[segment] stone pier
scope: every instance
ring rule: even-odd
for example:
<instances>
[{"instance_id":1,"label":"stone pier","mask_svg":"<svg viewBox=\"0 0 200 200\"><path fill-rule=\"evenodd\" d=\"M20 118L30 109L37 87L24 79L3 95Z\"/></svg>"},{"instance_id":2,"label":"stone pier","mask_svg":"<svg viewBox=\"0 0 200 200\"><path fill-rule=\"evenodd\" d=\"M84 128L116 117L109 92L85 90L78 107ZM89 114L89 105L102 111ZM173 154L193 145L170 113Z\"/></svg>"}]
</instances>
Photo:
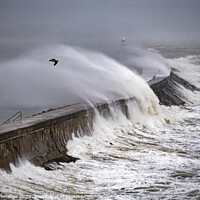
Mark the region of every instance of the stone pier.
<instances>
[{"instance_id":1,"label":"stone pier","mask_svg":"<svg viewBox=\"0 0 200 200\"><path fill-rule=\"evenodd\" d=\"M4 169L8 172L10 171L10 167L9 163L18 164L18 158L24 159L28 160L34 164L45 167L48 163L55 162L67 162L76 161L76 158L67 155L67 151L66 146L68 140L72 139L73 135L75 137L87 135L91 135L93 130L93 122L95 115L95 111L98 111L103 116L109 115L111 106L116 106L121 109L124 114L128 116L127 111L126 101L135 101L134 97L127 100L123 99L116 100L112 102L108 103L95 104L93 107L88 104L81 104L71 105L56 109L52 109L48 111L41 113L31 117L26 118L21 121L16 122L7 124L0 126L0 168Z\"/></svg>"}]
</instances>

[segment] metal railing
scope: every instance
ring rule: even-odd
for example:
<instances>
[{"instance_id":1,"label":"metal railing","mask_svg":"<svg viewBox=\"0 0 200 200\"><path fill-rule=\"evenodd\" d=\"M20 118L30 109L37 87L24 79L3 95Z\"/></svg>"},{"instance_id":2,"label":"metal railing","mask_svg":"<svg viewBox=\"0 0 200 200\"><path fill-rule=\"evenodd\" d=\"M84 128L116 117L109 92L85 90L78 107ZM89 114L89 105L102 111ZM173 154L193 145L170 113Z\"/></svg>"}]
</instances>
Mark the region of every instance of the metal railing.
<instances>
[{"instance_id":1,"label":"metal railing","mask_svg":"<svg viewBox=\"0 0 200 200\"><path fill-rule=\"evenodd\" d=\"M6 124L17 120L18 119L22 120L22 113L23 112L19 111L16 113L4 122L1 124Z\"/></svg>"}]
</instances>

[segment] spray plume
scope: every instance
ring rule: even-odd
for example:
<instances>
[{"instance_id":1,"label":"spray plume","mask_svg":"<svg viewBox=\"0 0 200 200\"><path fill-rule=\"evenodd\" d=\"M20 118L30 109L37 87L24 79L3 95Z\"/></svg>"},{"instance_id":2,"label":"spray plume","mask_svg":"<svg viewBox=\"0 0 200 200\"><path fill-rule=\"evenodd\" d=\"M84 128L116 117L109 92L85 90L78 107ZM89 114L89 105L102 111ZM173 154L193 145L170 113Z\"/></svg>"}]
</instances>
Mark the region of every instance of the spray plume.
<instances>
[{"instance_id":1,"label":"spray plume","mask_svg":"<svg viewBox=\"0 0 200 200\"><path fill-rule=\"evenodd\" d=\"M100 53L94 52L84 49L78 47L74 48L62 45L55 46L32 51L22 55L17 59L8 61L1 63L0 74L0 91L1 95L0 100L1 107L23 107L21 108L59 106L70 104L79 103L87 101L94 102L99 102L106 101L121 97L127 98L130 97L136 97L139 107L145 112L157 113L158 105L158 100L157 98L144 80L129 69L116 61ZM48 59L54 57L60 61L54 68L48 61Z\"/></svg>"}]
</instances>

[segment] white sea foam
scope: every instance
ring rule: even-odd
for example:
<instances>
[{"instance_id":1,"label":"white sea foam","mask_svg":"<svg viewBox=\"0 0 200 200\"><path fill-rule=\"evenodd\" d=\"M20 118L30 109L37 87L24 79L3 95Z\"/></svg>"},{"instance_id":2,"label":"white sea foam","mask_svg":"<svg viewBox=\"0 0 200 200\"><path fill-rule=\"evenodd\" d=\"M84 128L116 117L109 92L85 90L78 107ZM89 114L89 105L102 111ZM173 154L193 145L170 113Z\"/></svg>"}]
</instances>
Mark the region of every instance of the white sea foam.
<instances>
[{"instance_id":1,"label":"white sea foam","mask_svg":"<svg viewBox=\"0 0 200 200\"><path fill-rule=\"evenodd\" d=\"M172 59L167 59L171 66L172 66L179 71L175 72L181 77L197 87L200 88L200 56L196 55L191 55L189 56ZM189 90L182 86L178 84L177 83L176 89L177 89L188 104L192 104L191 103L196 105L200 104L200 92L198 91L193 91Z\"/></svg>"},{"instance_id":2,"label":"white sea foam","mask_svg":"<svg viewBox=\"0 0 200 200\"><path fill-rule=\"evenodd\" d=\"M173 123L173 120L180 120L173 117L166 109L164 113L160 110L158 115L155 115L150 112L144 112L138 106L137 102L131 101L127 103L128 113L128 118L124 115L120 108L116 106L110 107L110 115L105 117L100 114L96 110L96 113L93 124L93 129L92 136L76 137L74 136L72 140L68 141L67 145L68 153L69 155L83 159L87 159L91 152L92 151L95 155L95 151L100 152L105 146L109 146L114 144L119 137L123 137L123 134L131 133L135 128L150 129L156 126L160 126L161 127L167 124Z\"/></svg>"},{"instance_id":3,"label":"white sea foam","mask_svg":"<svg viewBox=\"0 0 200 200\"><path fill-rule=\"evenodd\" d=\"M183 78L193 84L200 88L200 56L198 55L191 55L189 56L172 59L168 59L168 61L172 67L174 67L178 70L179 70L178 74Z\"/></svg>"}]
</instances>

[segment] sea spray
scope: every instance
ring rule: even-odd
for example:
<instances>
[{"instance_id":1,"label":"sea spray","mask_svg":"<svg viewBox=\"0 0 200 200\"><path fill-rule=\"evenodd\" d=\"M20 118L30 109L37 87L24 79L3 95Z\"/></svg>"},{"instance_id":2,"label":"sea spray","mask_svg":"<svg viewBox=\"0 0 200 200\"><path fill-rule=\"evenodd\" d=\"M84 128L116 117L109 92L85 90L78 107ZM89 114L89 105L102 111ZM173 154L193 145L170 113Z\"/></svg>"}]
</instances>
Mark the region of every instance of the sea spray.
<instances>
[{"instance_id":1,"label":"sea spray","mask_svg":"<svg viewBox=\"0 0 200 200\"><path fill-rule=\"evenodd\" d=\"M146 49L136 46L138 47L131 47L127 48L124 54L125 55L120 58L119 59L121 63L126 66L133 71L141 75L146 81L151 80L153 76L160 77L164 77L169 76L171 70L170 66L168 62L162 55L157 52L153 51L150 49Z\"/></svg>"},{"instance_id":2,"label":"sea spray","mask_svg":"<svg viewBox=\"0 0 200 200\"><path fill-rule=\"evenodd\" d=\"M53 47L47 47L29 52L14 60L3 62L0 69L0 83L2 86L0 89L1 96L0 97L1 107L13 107L32 108L37 107L44 108L60 106L88 101L93 102L99 102L111 100L118 98L124 98L135 97L141 110L144 112L150 112L158 115L158 100L148 85L142 78L135 74L130 70L116 61L100 53L87 50L76 47L71 47L63 45L56 45ZM54 57L60 61L55 67L48 60L53 57ZM9 81L6 79L9 75Z\"/></svg>"}]
</instances>

